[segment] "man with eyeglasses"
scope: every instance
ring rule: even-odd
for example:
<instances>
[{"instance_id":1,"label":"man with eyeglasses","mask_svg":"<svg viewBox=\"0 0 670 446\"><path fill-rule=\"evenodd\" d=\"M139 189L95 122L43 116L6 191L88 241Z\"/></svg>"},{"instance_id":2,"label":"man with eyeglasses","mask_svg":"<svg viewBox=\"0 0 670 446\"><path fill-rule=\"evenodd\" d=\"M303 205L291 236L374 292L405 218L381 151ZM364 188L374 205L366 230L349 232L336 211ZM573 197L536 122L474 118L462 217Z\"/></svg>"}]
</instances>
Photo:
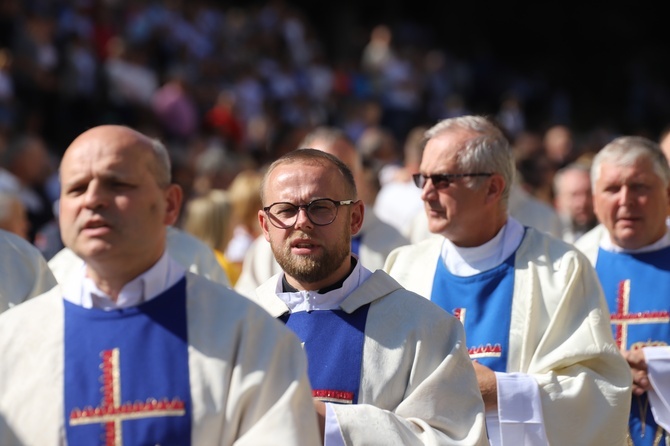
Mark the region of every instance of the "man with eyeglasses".
<instances>
[{"instance_id":1,"label":"man with eyeglasses","mask_svg":"<svg viewBox=\"0 0 670 446\"><path fill-rule=\"evenodd\" d=\"M364 178L362 159L356 148L343 131L334 127L322 126L314 129L305 136L299 147L309 147L329 153L337 157L351 170L358 190L359 196L366 206L366 217L360 230L351 240L352 251L358 258L362 265L371 270L381 269L389 253L397 247L408 244L409 240L402 236L398 230L389 224L380 220L372 210L372 204L369 196L374 195L364 190L368 186ZM259 236L251 245L245 256L241 274L235 286L235 291L246 296L252 296L258 286L274 275L280 272L281 268L276 261L270 248L263 236Z\"/></svg>"},{"instance_id":2,"label":"man with eyeglasses","mask_svg":"<svg viewBox=\"0 0 670 446\"><path fill-rule=\"evenodd\" d=\"M272 315L284 321L302 340L308 359L308 372L325 444L479 445L485 443L483 405L472 366L467 356L461 324L438 306L403 288L380 269L374 273L363 267L351 250L351 237L361 229L365 205L358 199L353 175L346 165L333 155L315 149L300 149L288 153L273 163L265 175L261 191L264 208L258 214L263 233L283 271L257 288L254 299Z\"/></svg>"},{"instance_id":3,"label":"man with eyeglasses","mask_svg":"<svg viewBox=\"0 0 670 446\"><path fill-rule=\"evenodd\" d=\"M626 411L630 398L630 373L618 353L608 326L608 311L594 270L584 256L570 245L531 227L524 227L508 215L507 204L514 173L513 155L505 136L493 122L476 115L443 120L426 132L426 146L415 182L420 187L431 232L442 236L393 250L383 268L403 286L424 296L458 317L464 325L469 353L474 365L486 409L487 428L491 444L540 445L585 445L624 444Z\"/></svg>"}]
</instances>

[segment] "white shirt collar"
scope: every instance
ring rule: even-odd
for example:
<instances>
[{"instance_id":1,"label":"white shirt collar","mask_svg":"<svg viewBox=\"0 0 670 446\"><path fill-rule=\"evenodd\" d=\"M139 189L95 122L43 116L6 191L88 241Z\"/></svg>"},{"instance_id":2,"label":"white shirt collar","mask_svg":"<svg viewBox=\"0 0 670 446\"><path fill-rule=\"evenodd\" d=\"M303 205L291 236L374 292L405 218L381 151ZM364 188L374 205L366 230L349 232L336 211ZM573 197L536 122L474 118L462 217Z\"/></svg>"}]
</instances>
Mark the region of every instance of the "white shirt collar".
<instances>
[{"instance_id":1,"label":"white shirt collar","mask_svg":"<svg viewBox=\"0 0 670 446\"><path fill-rule=\"evenodd\" d=\"M508 217L507 222L492 239L480 246L468 248L458 247L445 238L442 246L441 257L448 271L457 276L467 277L495 268L512 255L521 243L524 235L524 227L512 217Z\"/></svg>"},{"instance_id":2,"label":"white shirt collar","mask_svg":"<svg viewBox=\"0 0 670 446\"><path fill-rule=\"evenodd\" d=\"M328 310L339 309L342 302L357 288L372 275L372 272L362 266L359 260L351 273L345 280L340 288L321 294L314 291L283 292L282 283L283 273L279 275L276 290L277 295L288 307L291 313L303 311Z\"/></svg>"},{"instance_id":3,"label":"white shirt collar","mask_svg":"<svg viewBox=\"0 0 670 446\"><path fill-rule=\"evenodd\" d=\"M609 236L609 232L605 232L605 236L601 238L600 247L606 251L621 253L631 253L631 254L648 252L660 250L670 245L670 232L666 231L665 235L655 242L644 247L633 250L625 249L614 244Z\"/></svg>"},{"instance_id":4,"label":"white shirt collar","mask_svg":"<svg viewBox=\"0 0 670 446\"><path fill-rule=\"evenodd\" d=\"M83 261L78 274L73 274L64 287L64 299L70 302L85 308L96 308L108 310L133 307L153 299L178 282L185 275L185 269L168 255L166 251L154 265L143 273L123 286L115 303L108 295L99 289L92 279L86 276L86 266Z\"/></svg>"}]
</instances>

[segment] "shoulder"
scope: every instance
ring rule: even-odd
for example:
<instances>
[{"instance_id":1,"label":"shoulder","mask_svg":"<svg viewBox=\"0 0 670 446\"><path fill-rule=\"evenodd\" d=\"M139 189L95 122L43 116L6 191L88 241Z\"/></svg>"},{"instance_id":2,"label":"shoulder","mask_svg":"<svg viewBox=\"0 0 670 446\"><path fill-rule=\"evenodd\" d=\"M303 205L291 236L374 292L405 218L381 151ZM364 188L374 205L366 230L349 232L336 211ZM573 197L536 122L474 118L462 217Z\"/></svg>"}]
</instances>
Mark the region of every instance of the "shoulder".
<instances>
[{"instance_id":1,"label":"shoulder","mask_svg":"<svg viewBox=\"0 0 670 446\"><path fill-rule=\"evenodd\" d=\"M375 310L382 312L386 318L395 315L399 320L406 319L410 314L418 325L426 325L435 322L456 320L451 315L433 302L414 292L403 287L392 277L383 271L378 270L359 287L358 293L369 296L378 296L371 303Z\"/></svg>"},{"instance_id":2,"label":"shoulder","mask_svg":"<svg viewBox=\"0 0 670 446\"><path fill-rule=\"evenodd\" d=\"M395 263L401 263L405 262L414 263L416 259L431 258L439 255L443 241L443 237L434 236L416 243L401 246L391 251L387 259L386 265L384 269L388 271L386 266L390 266Z\"/></svg>"},{"instance_id":3,"label":"shoulder","mask_svg":"<svg viewBox=\"0 0 670 446\"><path fill-rule=\"evenodd\" d=\"M62 321L63 305L62 293L59 285L56 285L50 290L40 295L15 306L0 314L0 342L4 343L6 341L15 342L17 337L28 336L35 334L43 334L45 329L57 321Z\"/></svg>"},{"instance_id":4,"label":"shoulder","mask_svg":"<svg viewBox=\"0 0 670 446\"><path fill-rule=\"evenodd\" d=\"M517 270L524 271L537 271L542 270L552 274L561 273L556 276L568 281L573 274L582 274L593 272L590 276L595 277L595 271L586 255L579 250L575 246L555 237L532 228L527 228L524 238L518 249L515 262Z\"/></svg>"},{"instance_id":5,"label":"shoulder","mask_svg":"<svg viewBox=\"0 0 670 446\"><path fill-rule=\"evenodd\" d=\"M581 237L575 242L575 247L585 254L594 265L595 263L601 240L608 235L605 225L599 224Z\"/></svg>"},{"instance_id":6,"label":"shoulder","mask_svg":"<svg viewBox=\"0 0 670 446\"><path fill-rule=\"evenodd\" d=\"M2 260L9 260L8 264L16 264L17 260L23 264L40 265L46 265L46 261L39 250L36 247L26 240L12 233L0 229L0 253L2 256Z\"/></svg>"},{"instance_id":7,"label":"shoulder","mask_svg":"<svg viewBox=\"0 0 670 446\"><path fill-rule=\"evenodd\" d=\"M234 321L244 322L246 318L261 315L271 317L256 303L228 287L197 274L186 272L187 289L187 299L189 310L207 318L214 318L212 322L216 325Z\"/></svg>"},{"instance_id":8,"label":"shoulder","mask_svg":"<svg viewBox=\"0 0 670 446\"><path fill-rule=\"evenodd\" d=\"M187 309L189 325L189 342L196 347L211 346L224 342L224 338L237 338L239 342L249 342L251 338L268 342L277 342L279 338L290 337L292 332L282 323L274 318L264 309L256 303L227 287L198 275L191 273L186 273L187 287Z\"/></svg>"}]
</instances>

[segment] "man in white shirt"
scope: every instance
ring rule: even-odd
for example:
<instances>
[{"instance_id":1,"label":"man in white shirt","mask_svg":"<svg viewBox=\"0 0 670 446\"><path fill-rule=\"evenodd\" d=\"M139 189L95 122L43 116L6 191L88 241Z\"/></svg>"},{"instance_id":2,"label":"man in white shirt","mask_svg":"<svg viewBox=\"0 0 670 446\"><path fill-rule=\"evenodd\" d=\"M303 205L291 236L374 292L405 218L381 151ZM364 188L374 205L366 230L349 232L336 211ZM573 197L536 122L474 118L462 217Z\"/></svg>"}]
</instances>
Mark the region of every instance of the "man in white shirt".
<instances>
[{"instance_id":1,"label":"man in white shirt","mask_svg":"<svg viewBox=\"0 0 670 446\"><path fill-rule=\"evenodd\" d=\"M667 346L670 341L670 240L666 218L670 209L670 168L658 144L646 138L625 136L613 140L597 153L594 158L591 172L595 213L602 224L586 234L575 245L584 252L594 265L600 279L611 313L612 330L615 341L631 368L633 379L633 397L630 409L629 434L633 445L667 444L670 438L666 430L670 425L667 402L669 369L655 376L652 372L667 363L670 357Z\"/></svg>"},{"instance_id":2,"label":"man in white shirt","mask_svg":"<svg viewBox=\"0 0 670 446\"><path fill-rule=\"evenodd\" d=\"M63 156L61 167L60 226L64 244L85 262L65 283L0 315L0 445L108 444L113 445L168 444L221 445L267 443L312 445L319 441L305 368L305 357L295 336L257 306L223 286L189 272L166 253L166 230L177 218L182 197L180 187L170 182L170 162L164 145L124 126L104 125L87 131L75 139Z\"/></svg>"},{"instance_id":3,"label":"man in white shirt","mask_svg":"<svg viewBox=\"0 0 670 446\"><path fill-rule=\"evenodd\" d=\"M264 178L262 190L263 210L258 212L261 227L283 272L271 278L256 290L255 300L299 335L307 354L309 375L326 445L382 444L387 445L485 445L483 405L471 364L467 356L461 323L434 304L404 289L380 269L372 273L352 254L351 239L362 227L365 207L358 198L354 178L347 166L333 155L312 149L302 149L287 153L271 165Z\"/></svg>"},{"instance_id":4,"label":"man in white shirt","mask_svg":"<svg viewBox=\"0 0 670 446\"><path fill-rule=\"evenodd\" d=\"M441 236L395 250L389 255L384 269L402 285L454 313L464 324L468 346L486 408L488 434L492 444L556 445L585 445L624 444L626 408L630 399L630 373L615 347L608 324L608 312L594 269L580 252L560 240L531 227L525 227L508 215L508 199L514 179L514 160L508 141L498 127L484 117L465 116L442 121L429 130L416 184L421 188L430 231Z\"/></svg>"}]
</instances>

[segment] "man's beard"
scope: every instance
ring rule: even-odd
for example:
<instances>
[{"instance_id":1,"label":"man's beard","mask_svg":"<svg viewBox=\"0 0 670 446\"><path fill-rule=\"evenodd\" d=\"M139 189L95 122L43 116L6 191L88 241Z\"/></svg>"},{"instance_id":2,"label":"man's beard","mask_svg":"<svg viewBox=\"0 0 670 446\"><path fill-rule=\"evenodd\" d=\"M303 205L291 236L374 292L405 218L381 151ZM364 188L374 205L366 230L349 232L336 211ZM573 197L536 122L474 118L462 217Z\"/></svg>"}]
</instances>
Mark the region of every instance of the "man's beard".
<instances>
[{"instance_id":1,"label":"man's beard","mask_svg":"<svg viewBox=\"0 0 670 446\"><path fill-rule=\"evenodd\" d=\"M300 282L309 283L313 283L318 282L326 278L340 267L345 260L349 257L351 249L350 235L346 233L341 237L345 239L335 247L328 249L321 245L322 251L319 255L302 256L292 255L290 246L291 240L286 240L281 246L277 247L271 243L272 250L276 260L286 275L295 279Z\"/></svg>"}]
</instances>

